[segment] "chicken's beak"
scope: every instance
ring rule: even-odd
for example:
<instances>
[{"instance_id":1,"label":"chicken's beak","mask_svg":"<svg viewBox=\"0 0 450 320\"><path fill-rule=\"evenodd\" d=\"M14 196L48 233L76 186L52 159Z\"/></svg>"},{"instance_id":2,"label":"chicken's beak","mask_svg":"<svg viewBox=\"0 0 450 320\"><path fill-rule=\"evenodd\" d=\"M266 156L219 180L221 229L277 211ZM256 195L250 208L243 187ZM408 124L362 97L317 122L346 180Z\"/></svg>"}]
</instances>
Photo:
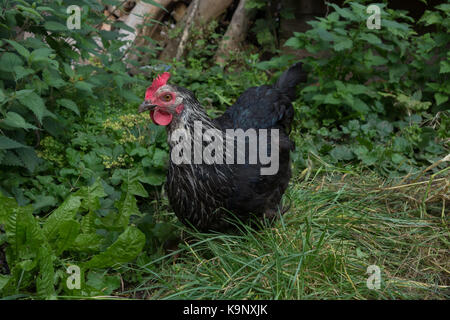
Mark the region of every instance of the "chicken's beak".
<instances>
[{"instance_id":1,"label":"chicken's beak","mask_svg":"<svg viewBox=\"0 0 450 320\"><path fill-rule=\"evenodd\" d=\"M144 101L139 107L138 112L141 113L148 110L152 110L152 109L157 106L153 104L149 101Z\"/></svg>"}]
</instances>

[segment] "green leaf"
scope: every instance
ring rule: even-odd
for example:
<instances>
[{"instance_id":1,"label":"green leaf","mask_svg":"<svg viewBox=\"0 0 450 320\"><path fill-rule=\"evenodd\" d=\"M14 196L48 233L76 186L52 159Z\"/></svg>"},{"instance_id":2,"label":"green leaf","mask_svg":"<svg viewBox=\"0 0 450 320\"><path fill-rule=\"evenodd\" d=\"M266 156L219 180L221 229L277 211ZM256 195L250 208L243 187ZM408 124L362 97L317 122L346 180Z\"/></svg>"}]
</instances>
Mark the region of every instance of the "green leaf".
<instances>
[{"instance_id":1,"label":"green leaf","mask_svg":"<svg viewBox=\"0 0 450 320\"><path fill-rule=\"evenodd\" d=\"M0 191L0 203L2 204L0 207L0 225L6 223L7 219L9 215L14 213L14 209L18 208L18 206L17 202L14 198L4 197Z\"/></svg>"},{"instance_id":2,"label":"green leaf","mask_svg":"<svg viewBox=\"0 0 450 320\"><path fill-rule=\"evenodd\" d=\"M15 151L26 168L32 173L34 172L40 161L41 160L37 157L35 149L30 148L22 148L15 150Z\"/></svg>"},{"instance_id":3,"label":"green leaf","mask_svg":"<svg viewBox=\"0 0 450 320\"><path fill-rule=\"evenodd\" d=\"M76 113L79 117L80 113L79 109L75 102L71 101L73 100L65 99L58 99L56 102L61 106L62 106Z\"/></svg>"},{"instance_id":4,"label":"green leaf","mask_svg":"<svg viewBox=\"0 0 450 320\"><path fill-rule=\"evenodd\" d=\"M104 239L101 235L93 233L88 233L86 234L79 234L75 239L70 248L71 251L82 252L98 252L104 241Z\"/></svg>"},{"instance_id":5,"label":"green leaf","mask_svg":"<svg viewBox=\"0 0 450 320\"><path fill-rule=\"evenodd\" d=\"M300 40L296 37L290 37L284 44L284 46L287 46L291 47L295 49L300 49L302 46L302 44Z\"/></svg>"},{"instance_id":6,"label":"green leaf","mask_svg":"<svg viewBox=\"0 0 450 320\"><path fill-rule=\"evenodd\" d=\"M104 295L108 295L112 294L114 290L120 288L121 284L120 275L115 275L111 276L104 274L107 272L100 272L92 271L88 273L86 285L92 287L100 292Z\"/></svg>"},{"instance_id":7,"label":"green leaf","mask_svg":"<svg viewBox=\"0 0 450 320\"><path fill-rule=\"evenodd\" d=\"M449 61L446 61L444 60L440 62L440 73L446 73L450 72L450 65Z\"/></svg>"},{"instance_id":8,"label":"green leaf","mask_svg":"<svg viewBox=\"0 0 450 320\"><path fill-rule=\"evenodd\" d=\"M34 73L35 72L34 70L29 68L25 68L22 66L15 66L14 68L14 72L16 76L16 80L19 80L29 75Z\"/></svg>"},{"instance_id":9,"label":"green leaf","mask_svg":"<svg viewBox=\"0 0 450 320\"><path fill-rule=\"evenodd\" d=\"M17 52L25 58L28 59L30 55L30 52L24 47L20 44L15 41L11 40L4 40L6 41L15 48Z\"/></svg>"},{"instance_id":10,"label":"green leaf","mask_svg":"<svg viewBox=\"0 0 450 320\"><path fill-rule=\"evenodd\" d=\"M44 26L47 30L52 31L68 31L67 26L57 22L53 21L48 21L44 23Z\"/></svg>"},{"instance_id":11,"label":"green leaf","mask_svg":"<svg viewBox=\"0 0 450 320\"><path fill-rule=\"evenodd\" d=\"M104 189L100 179L97 179L91 186L87 186L83 187L78 191L77 190L76 195L82 197L83 201L81 207L88 211L94 211L100 209L99 198L103 198L108 195L104 191Z\"/></svg>"},{"instance_id":12,"label":"green leaf","mask_svg":"<svg viewBox=\"0 0 450 320\"><path fill-rule=\"evenodd\" d=\"M33 62L44 61L48 61L50 60L49 57L53 52L53 50L49 48L45 47L43 48L39 48L33 51L30 56L30 61Z\"/></svg>"},{"instance_id":13,"label":"green leaf","mask_svg":"<svg viewBox=\"0 0 450 320\"><path fill-rule=\"evenodd\" d=\"M365 61L365 64L370 68L371 66L375 66L384 65L389 62L388 61L388 60L384 58L379 55L374 55L372 51L373 50L368 50L365 55L364 57Z\"/></svg>"},{"instance_id":14,"label":"green leaf","mask_svg":"<svg viewBox=\"0 0 450 320\"><path fill-rule=\"evenodd\" d=\"M15 67L17 66L21 66L23 65L23 61L22 60L19 56L14 53L8 52L1 54L0 61L0 70L7 72L13 72Z\"/></svg>"},{"instance_id":15,"label":"green leaf","mask_svg":"<svg viewBox=\"0 0 450 320\"><path fill-rule=\"evenodd\" d=\"M52 69L44 69L43 74L42 72L44 82L52 87L59 88L67 84L63 79L62 81L62 79L57 71Z\"/></svg>"},{"instance_id":16,"label":"green leaf","mask_svg":"<svg viewBox=\"0 0 450 320\"><path fill-rule=\"evenodd\" d=\"M10 149L23 148L29 148L29 147L20 143L5 136L0 136L0 150Z\"/></svg>"},{"instance_id":17,"label":"green leaf","mask_svg":"<svg viewBox=\"0 0 450 320\"><path fill-rule=\"evenodd\" d=\"M0 274L0 292L1 294L1 290L9 284L9 282L14 278L10 275L6 275Z\"/></svg>"},{"instance_id":18,"label":"green leaf","mask_svg":"<svg viewBox=\"0 0 450 320\"><path fill-rule=\"evenodd\" d=\"M330 155L336 160L350 160L354 158L354 155L350 149L346 146L336 146L335 148L331 150Z\"/></svg>"},{"instance_id":19,"label":"green leaf","mask_svg":"<svg viewBox=\"0 0 450 320\"><path fill-rule=\"evenodd\" d=\"M372 33L363 33L358 37L370 43L371 44L377 45L382 43L381 39L374 34Z\"/></svg>"},{"instance_id":20,"label":"green leaf","mask_svg":"<svg viewBox=\"0 0 450 320\"><path fill-rule=\"evenodd\" d=\"M38 252L37 250L46 242L41 228L32 214L34 208L30 205L28 206L16 208L12 213L10 212L8 219L4 225L7 237L7 240L11 249L12 257L13 261L9 262L15 263L22 259L26 260L33 259L34 262L28 263L22 267L32 268L34 263L38 263L36 259Z\"/></svg>"},{"instance_id":21,"label":"green leaf","mask_svg":"<svg viewBox=\"0 0 450 320\"><path fill-rule=\"evenodd\" d=\"M130 194L139 196L144 197L148 197L148 193L147 192L140 182L137 180L132 180L134 181L130 181L128 185L128 191Z\"/></svg>"},{"instance_id":22,"label":"green leaf","mask_svg":"<svg viewBox=\"0 0 450 320\"><path fill-rule=\"evenodd\" d=\"M370 110L369 106L362 100L356 97L354 97L354 102L352 106L353 109L361 114L367 114Z\"/></svg>"},{"instance_id":23,"label":"green leaf","mask_svg":"<svg viewBox=\"0 0 450 320\"><path fill-rule=\"evenodd\" d=\"M58 235L58 230L63 226L65 222L74 218L77 212L81 205L81 197L77 196L71 196L63 202L63 204L50 214L45 223L43 227L44 234L46 235L47 239L55 239Z\"/></svg>"},{"instance_id":24,"label":"green leaf","mask_svg":"<svg viewBox=\"0 0 450 320\"><path fill-rule=\"evenodd\" d=\"M165 174L151 173L147 176L139 176L138 179L140 182L148 184L155 186L159 186L163 184L166 179L166 178Z\"/></svg>"},{"instance_id":25,"label":"green leaf","mask_svg":"<svg viewBox=\"0 0 450 320\"><path fill-rule=\"evenodd\" d=\"M133 226L129 226L118 238L114 243L103 252L95 256L83 265L84 267L89 269L94 268L106 268L111 267L119 263L125 263L134 260L142 250L145 244L145 236L140 230Z\"/></svg>"},{"instance_id":26,"label":"green leaf","mask_svg":"<svg viewBox=\"0 0 450 320\"><path fill-rule=\"evenodd\" d=\"M156 148L153 157L153 166L157 168L161 168L163 169L166 167L168 159L168 155L166 151L158 148Z\"/></svg>"},{"instance_id":27,"label":"green leaf","mask_svg":"<svg viewBox=\"0 0 450 320\"><path fill-rule=\"evenodd\" d=\"M339 15L348 20L353 21L358 21L357 17L354 14L349 8L341 8L335 4L330 3L329 5L331 5Z\"/></svg>"},{"instance_id":28,"label":"green leaf","mask_svg":"<svg viewBox=\"0 0 450 320\"><path fill-rule=\"evenodd\" d=\"M55 274L53 265L53 261L55 257L51 252L47 246L42 246L39 250L39 275L36 280L36 286L37 294L41 297L46 298L50 298L55 296L55 292L54 283Z\"/></svg>"},{"instance_id":29,"label":"green leaf","mask_svg":"<svg viewBox=\"0 0 450 320\"><path fill-rule=\"evenodd\" d=\"M55 254L58 256L67 249L71 247L76 238L79 234L80 230L80 225L76 220L70 219L71 220L66 220L61 223L57 230L57 237L48 239L51 245L55 250Z\"/></svg>"},{"instance_id":30,"label":"green leaf","mask_svg":"<svg viewBox=\"0 0 450 320\"><path fill-rule=\"evenodd\" d=\"M31 129L39 129L33 125L26 122L22 116L14 112L7 112L6 117L2 122L2 123L7 125L11 127L20 128L22 128L26 130Z\"/></svg>"},{"instance_id":31,"label":"green leaf","mask_svg":"<svg viewBox=\"0 0 450 320\"><path fill-rule=\"evenodd\" d=\"M85 91L86 91L92 94L92 88L95 86L87 82L83 81L79 81L75 83L75 87L80 90Z\"/></svg>"},{"instance_id":32,"label":"green leaf","mask_svg":"<svg viewBox=\"0 0 450 320\"><path fill-rule=\"evenodd\" d=\"M46 108L43 100L40 96L33 92L32 92L27 95L23 96L17 96L17 98L21 104L28 108L29 109L35 114L37 119L41 124L46 110Z\"/></svg>"},{"instance_id":33,"label":"green leaf","mask_svg":"<svg viewBox=\"0 0 450 320\"><path fill-rule=\"evenodd\" d=\"M441 24L442 22L442 16L436 11L432 11L426 10L423 15L418 22L421 23L422 23L426 26L432 25L435 24Z\"/></svg>"},{"instance_id":34,"label":"green leaf","mask_svg":"<svg viewBox=\"0 0 450 320\"><path fill-rule=\"evenodd\" d=\"M353 44L353 42L351 39L347 38L339 38L339 39L335 41L334 48L337 51L341 51L345 49L349 49L352 48Z\"/></svg>"},{"instance_id":35,"label":"green leaf","mask_svg":"<svg viewBox=\"0 0 450 320\"><path fill-rule=\"evenodd\" d=\"M0 87L0 103L2 103L6 98L6 97L2 89Z\"/></svg>"},{"instance_id":36,"label":"green leaf","mask_svg":"<svg viewBox=\"0 0 450 320\"><path fill-rule=\"evenodd\" d=\"M118 204L119 214L116 223L117 226L120 226L124 228L128 226L131 215L141 215L137 205L136 200L133 194L129 193L127 193L122 201Z\"/></svg>"},{"instance_id":37,"label":"green leaf","mask_svg":"<svg viewBox=\"0 0 450 320\"><path fill-rule=\"evenodd\" d=\"M440 93L435 93L434 96L436 101L436 105L439 105L447 101L449 97L447 96L449 95L445 95Z\"/></svg>"},{"instance_id":38,"label":"green leaf","mask_svg":"<svg viewBox=\"0 0 450 320\"><path fill-rule=\"evenodd\" d=\"M321 39L328 42L334 40L334 38L333 34L322 28L317 28L316 31L320 39Z\"/></svg>"},{"instance_id":39,"label":"green leaf","mask_svg":"<svg viewBox=\"0 0 450 320\"><path fill-rule=\"evenodd\" d=\"M34 210L36 211L42 208L54 206L58 203L55 197L51 196L39 196L37 198L33 204Z\"/></svg>"}]
</instances>

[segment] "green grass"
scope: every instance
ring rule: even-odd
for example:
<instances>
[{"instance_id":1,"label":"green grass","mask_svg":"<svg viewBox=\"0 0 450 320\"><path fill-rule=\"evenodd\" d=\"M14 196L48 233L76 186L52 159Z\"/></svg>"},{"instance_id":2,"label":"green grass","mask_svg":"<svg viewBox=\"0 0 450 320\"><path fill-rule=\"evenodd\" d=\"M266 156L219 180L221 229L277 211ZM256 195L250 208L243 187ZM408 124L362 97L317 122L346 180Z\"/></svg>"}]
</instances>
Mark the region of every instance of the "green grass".
<instances>
[{"instance_id":1,"label":"green grass","mask_svg":"<svg viewBox=\"0 0 450 320\"><path fill-rule=\"evenodd\" d=\"M120 268L122 276L129 278L132 273L139 284L132 284L116 294L123 297L153 299L448 299L450 295L449 272L450 268L448 218L445 214L445 198L448 202L448 178L445 170L431 180L413 184L403 183L398 184L388 183L370 172L361 173L319 169L313 172L307 170L293 180L286 196L292 203L292 208L277 222L258 231L241 225L242 232L234 234L202 234L183 229L184 239L177 250L148 262ZM381 289L369 290L366 284L367 276L366 272L369 265L378 265L381 270ZM172 214L166 213L165 219L175 219Z\"/></svg>"}]
</instances>

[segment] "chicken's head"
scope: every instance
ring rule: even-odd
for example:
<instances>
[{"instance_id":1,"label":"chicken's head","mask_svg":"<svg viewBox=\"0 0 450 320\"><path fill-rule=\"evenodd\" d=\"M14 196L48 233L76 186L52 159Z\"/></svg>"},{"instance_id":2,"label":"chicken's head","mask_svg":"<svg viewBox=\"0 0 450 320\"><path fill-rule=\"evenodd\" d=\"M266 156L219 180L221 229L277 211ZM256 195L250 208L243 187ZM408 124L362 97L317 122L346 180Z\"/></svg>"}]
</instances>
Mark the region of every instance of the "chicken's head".
<instances>
[{"instance_id":1,"label":"chicken's head","mask_svg":"<svg viewBox=\"0 0 450 320\"><path fill-rule=\"evenodd\" d=\"M172 122L174 116L180 115L184 108L183 99L177 91L175 87L169 85L167 82L170 77L170 73L164 72L155 79L150 87L147 88L144 101L139 108L139 113L149 110L152 121L158 125L167 126Z\"/></svg>"}]
</instances>

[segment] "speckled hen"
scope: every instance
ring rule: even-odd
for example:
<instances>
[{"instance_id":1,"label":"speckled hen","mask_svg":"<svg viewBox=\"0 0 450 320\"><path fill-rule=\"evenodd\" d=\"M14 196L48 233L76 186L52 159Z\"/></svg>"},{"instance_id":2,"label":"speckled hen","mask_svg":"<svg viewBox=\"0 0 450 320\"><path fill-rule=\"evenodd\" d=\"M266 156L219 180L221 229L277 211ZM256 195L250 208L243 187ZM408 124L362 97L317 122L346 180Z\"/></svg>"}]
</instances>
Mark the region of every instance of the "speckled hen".
<instances>
[{"instance_id":1,"label":"speckled hen","mask_svg":"<svg viewBox=\"0 0 450 320\"><path fill-rule=\"evenodd\" d=\"M170 160L166 188L170 204L178 218L184 223L203 231L215 230L224 231L231 226L229 218L233 215L243 221L247 221L251 217L275 217L280 211L281 198L287 187L291 176L290 159L290 151L294 149L294 144L289 138L294 111L291 102L296 98L296 86L301 82L306 81L306 75L302 69L302 63L297 63L284 72L275 84L249 88L237 99L236 103L227 109L222 116L215 119L210 118L191 91L168 82L170 74L166 72L157 77L146 91L145 100L139 108L139 112L150 111L152 121L158 125L166 126L171 153L180 147L179 143L183 140L189 148L179 152L179 156L185 157L183 162ZM210 153L216 161L195 161L194 155L186 152L197 147L204 148L216 138L221 149L215 149ZM259 155L262 150L272 157L277 156L277 171L271 174L262 174L262 168L269 166L258 157L252 161L252 151ZM231 128L236 132L256 133L257 143L249 137L245 138L243 144L238 144L238 138L229 134ZM222 137L205 138L207 132L223 132ZM244 161L227 161L226 157L236 160L242 153ZM263 137L260 130L266 128L269 132ZM274 130L278 132L277 140L272 140ZM201 124L201 129L197 132L195 126ZM232 144L226 145L229 137ZM196 139L200 131L201 137ZM178 133L184 132L184 136Z\"/></svg>"}]
</instances>

